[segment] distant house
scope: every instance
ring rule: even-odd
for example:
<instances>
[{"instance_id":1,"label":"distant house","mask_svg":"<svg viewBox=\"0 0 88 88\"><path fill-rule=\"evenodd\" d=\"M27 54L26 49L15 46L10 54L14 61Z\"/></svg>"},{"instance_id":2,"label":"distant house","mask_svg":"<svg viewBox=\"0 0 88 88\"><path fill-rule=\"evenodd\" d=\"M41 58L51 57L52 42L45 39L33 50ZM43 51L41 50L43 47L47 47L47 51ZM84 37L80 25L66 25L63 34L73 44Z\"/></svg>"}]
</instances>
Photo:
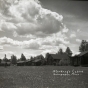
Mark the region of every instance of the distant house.
<instances>
[{"instance_id":1,"label":"distant house","mask_svg":"<svg viewBox=\"0 0 88 88\"><path fill-rule=\"evenodd\" d=\"M71 60L71 65L74 66L78 66L82 63L80 63L80 59L78 55L76 55L72 57Z\"/></svg>"},{"instance_id":2,"label":"distant house","mask_svg":"<svg viewBox=\"0 0 88 88\"><path fill-rule=\"evenodd\" d=\"M32 61L32 65L35 66L40 66L41 64L41 59L34 59L36 60Z\"/></svg>"},{"instance_id":3,"label":"distant house","mask_svg":"<svg viewBox=\"0 0 88 88\"><path fill-rule=\"evenodd\" d=\"M5 56L2 61L1 60L0 66L6 66L4 67L9 66L10 66L10 63L11 65L9 58L8 60L5 53Z\"/></svg>"},{"instance_id":4,"label":"distant house","mask_svg":"<svg viewBox=\"0 0 88 88\"><path fill-rule=\"evenodd\" d=\"M32 60L31 59L26 61L25 62L26 67L27 66L31 66L32 64Z\"/></svg>"},{"instance_id":5,"label":"distant house","mask_svg":"<svg viewBox=\"0 0 88 88\"><path fill-rule=\"evenodd\" d=\"M70 63L70 59L68 55L65 53L61 53L63 54L59 53L57 54L48 54L47 59L47 65L66 65Z\"/></svg>"},{"instance_id":6,"label":"distant house","mask_svg":"<svg viewBox=\"0 0 88 88\"><path fill-rule=\"evenodd\" d=\"M0 66L6 66L4 65L9 66L12 64L9 62L1 61Z\"/></svg>"},{"instance_id":7,"label":"distant house","mask_svg":"<svg viewBox=\"0 0 88 88\"><path fill-rule=\"evenodd\" d=\"M35 66L45 65L46 63L46 62L43 56L41 55L34 57L33 62L32 60L32 65Z\"/></svg>"},{"instance_id":8,"label":"distant house","mask_svg":"<svg viewBox=\"0 0 88 88\"><path fill-rule=\"evenodd\" d=\"M72 64L75 66L88 66L88 51L85 51L83 52L78 55L77 55L72 58Z\"/></svg>"},{"instance_id":9,"label":"distant house","mask_svg":"<svg viewBox=\"0 0 88 88\"><path fill-rule=\"evenodd\" d=\"M17 66L25 66L25 61L18 61L17 64Z\"/></svg>"}]
</instances>

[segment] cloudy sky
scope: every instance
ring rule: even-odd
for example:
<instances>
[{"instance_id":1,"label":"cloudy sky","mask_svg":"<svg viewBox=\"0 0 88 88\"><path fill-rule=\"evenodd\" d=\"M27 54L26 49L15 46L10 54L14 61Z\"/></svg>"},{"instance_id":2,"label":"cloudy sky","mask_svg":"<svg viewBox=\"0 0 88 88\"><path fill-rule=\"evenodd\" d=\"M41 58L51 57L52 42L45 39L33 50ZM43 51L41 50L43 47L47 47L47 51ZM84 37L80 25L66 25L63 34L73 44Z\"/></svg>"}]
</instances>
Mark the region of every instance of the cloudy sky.
<instances>
[{"instance_id":1,"label":"cloudy sky","mask_svg":"<svg viewBox=\"0 0 88 88\"><path fill-rule=\"evenodd\" d=\"M83 39L87 40L88 36L88 29L87 31L88 25L88 2L86 1L79 1L61 0L0 0L0 58L3 58L5 53L9 59L11 55L14 54L19 58L22 52L28 58L31 56L35 56L41 54L45 55L46 52L54 53L58 52L59 48L62 48L64 52L67 46L69 46L74 53L77 53L79 50L79 46L82 39Z\"/></svg>"}]
</instances>

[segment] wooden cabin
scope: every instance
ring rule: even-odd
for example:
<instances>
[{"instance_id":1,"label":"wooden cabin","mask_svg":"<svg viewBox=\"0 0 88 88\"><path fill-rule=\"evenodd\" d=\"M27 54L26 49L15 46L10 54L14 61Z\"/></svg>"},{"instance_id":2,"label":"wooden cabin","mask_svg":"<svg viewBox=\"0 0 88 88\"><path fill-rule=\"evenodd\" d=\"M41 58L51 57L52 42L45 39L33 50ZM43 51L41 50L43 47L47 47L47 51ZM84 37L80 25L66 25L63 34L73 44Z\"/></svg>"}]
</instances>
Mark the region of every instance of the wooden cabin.
<instances>
[{"instance_id":1,"label":"wooden cabin","mask_svg":"<svg viewBox=\"0 0 88 88\"><path fill-rule=\"evenodd\" d=\"M17 66L25 66L25 61L19 61L18 63L17 61Z\"/></svg>"},{"instance_id":2,"label":"wooden cabin","mask_svg":"<svg viewBox=\"0 0 88 88\"><path fill-rule=\"evenodd\" d=\"M83 52L78 55L77 55L72 58L72 64L75 66L88 66L88 51L85 51Z\"/></svg>"},{"instance_id":3,"label":"wooden cabin","mask_svg":"<svg viewBox=\"0 0 88 88\"><path fill-rule=\"evenodd\" d=\"M33 61L32 60L32 65L35 66L40 66L41 64L41 59L37 59Z\"/></svg>"},{"instance_id":4,"label":"wooden cabin","mask_svg":"<svg viewBox=\"0 0 88 88\"><path fill-rule=\"evenodd\" d=\"M65 65L66 62L66 64L69 63L70 59L68 55L65 53L61 53L63 54L59 53L57 54L48 54L47 59L47 65Z\"/></svg>"},{"instance_id":5,"label":"wooden cabin","mask_svg":"<svg viewBox=\"0 0 88 88\"><path fill-rule=\"evenodd\" d=\"M46 63L46 62L43 56L41 55L34 57L34 59L32 61L32 65L35 66L45 65Z\"/></svg>"},{"instance_id":6,"label":"wooden cabin","mask_svg":"<svg viewBox=\"0 0 88 88\"><path fill-rule=\"evenodd\" d=\"M80 64L80 59L78 55L75 55L75 56L71 58L71 65L74 66L80 66L81 62Z\"/></svg>"},{"instance_id":7,"label":"wooden cabin","mask_svg":"<svg viewBox=\"0 0 88 88\"><path fill-rule=\"evenodd\" d=\"M31 66L32 64L32 60L31 59L26 61L25 62L26 67L27 66Z\"/></svg>"},{"instance_id":8,"label":"wooden cabin","mask_svg":"<svg viewBox=\"0 0 88 88\"><path fill-rule=\"evenodd\" d=\"M9 62L1 61L0 66L10 66L12 64Z\"/></svg>"},{"instance_id":9,"label":"wooden cabin","mask_svg":"<svg viewBox=\"0 0 88 88\"><path fill-rule=\"evenodd\" d=\"M81 52L83 53L79 54L80 64L82 66L88 66L88 51L84 51L86 52Z\"/></svg>"}]
</instances>

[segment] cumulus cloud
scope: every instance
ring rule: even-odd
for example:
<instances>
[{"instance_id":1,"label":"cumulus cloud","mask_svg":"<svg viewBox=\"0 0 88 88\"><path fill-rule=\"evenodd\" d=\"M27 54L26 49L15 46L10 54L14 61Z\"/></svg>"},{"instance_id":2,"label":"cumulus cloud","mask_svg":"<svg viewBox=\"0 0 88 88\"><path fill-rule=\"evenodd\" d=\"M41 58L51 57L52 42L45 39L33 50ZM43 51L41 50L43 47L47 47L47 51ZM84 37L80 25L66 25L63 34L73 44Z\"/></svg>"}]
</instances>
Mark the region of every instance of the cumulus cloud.
<instances>
[{"instance_id":1,"label":"cumulus cloud","mask_svg":"<svg viewBox=\"0 0 88 88\"><path fill-rule=\"evenodd\" d=\"M40 48L43 49L44 49L41 54L45 57L46 53L50 53L55 54L59 51L60 48L62 48L64 52L66 50L66 46L63 44L59 44L59 46L53 46L47 45L49 46L45 45L44 45Z\"/></svg>"},{"instance_id":2,"label":"cumulus cloud","mask_svg":"<svg viewBox=\"0 0 88 88\"><path fill-rule=\"evenodd\" d=\"M54 49L48 49L44 50L41 54L45 57L46 53L49 53L56 54L58 50Z\"/></svg>"},{"instance_id":3,"label":"cumulus cloud","mask_svg":"<svg viewBox=\"0 0 88 88\"><path fill-rule=\"evenodd\" d=\"M65 44L69 44L71 42L69 42L67 37L66 36L66 35L61 32L57 32L59 33L52 34L51 36L47 36L47 37L43 39L42 44L45 45L59 45L61 43Z\"/></svg>"},{"instance_id":4,"label":"cumulus cloud","mask_svg":"<svg viewBox=\"0 0 88 88\"><path fill-rule=\"evenodd\" d=\"M43 53L44 57L47 52L52 53L57 53L60 48L64 49L62 50L65 51L66 47L65 45L67 44L65 43L62 44L62 41L59 41L59 39L60 33L56 38L56 35L52 35L50 38L49 36L45 38L41 38L33 39L22 41L14 40L10 38L4 37L0 38L0 45L1 45L5 46L3 45L8 46L6 45L14 46L26 49L38 50L42 50L42 54L41 52L42 55ZM28 57L32 55L26 54L24 54ZM63 41L68 42L66 40ZM63 35L62 38L64 37ZM66 37L65 39L67 39Z\"/></svg>"},{"instance_id":5,"label":"cumulus cloud","mask_svg":"<svg viewBox=\"0 0 88 88\"><path fill-rule=\"evenodd\" d=\"M74 56L80 54L80 52L73 52L72 56Z\"/></svg>"},{"instance_id":6,"label":"cumulus cloud","mask_svg":"<svg viewBox=\"0 0 88 88\"><path fill-rule=\"evenodd\" d=\"M7 37L2 37L0 39L0 45L3 46L7 46L7 45L20 47L26 49L26 50L28 49L39 50L43 50L43 54L48 51L52 53L56 53L60 47L61 49L62 47L63 51L70 42L69 40L68 42L68 38L66 34L69 30L63 22L63 16L56 12L54 12L50 10L43 8L39 0L0 0L0 32L3 32L3 34L5 33ZM10 34L11 36L8 37L7 34ZM30 54L26 53L27 56L30 56L28 55ZM17 38L19 38L20 41L19 42ZM14 36L12 38L12 35ZM13 38L14 37L16 38L13 39ZM24 39L26 40L23 40Z\"/></svg>"},{"instance_id":7,"label":"cumulus cloud","mask_svg":"<svg viewBox=\"0 0 88 88\"><path fill-rule=\"evenodd\" d=\"M76 39L76 42L81 43L81 40L80 39Z\"/></svg>"},{"instance_id":8,"label":"cumulus cloud","mask_svg":"<svg viewBox=\"0 0 88 88\"><path fill-rule=\"evenodd\" d=\"M69 29L65 26L67 25L64 25L64 27L62 31L63 33L67 33ZM62 24L63 24L63 23L62 22Z\"/></svg>"},{"instance_id":9,"label":"cumulus cloud","mask_svg":"<svg viewBox=\"0 0 88 88\"><path fill-rule=\"evenodd\" d=\"M40 45L36 40L30 40L28 41L23 41L23 48L28 49L39 49Z\"/></svg>"},{"instance_id":10,"label":"cumulus cloud","mask_svg":"<svg viewBox=\"0 0 88 88\"><path fill-rule=\"evenodd\" d=\"M45 38L41 38L33 39L22 41L14 40L10 38L5 37L1 37L0 40L0 45L4 45L2 46L7 45L9 45L16 46L27 49L47 49L45 48L50 49L51 48L52 49L56 47L54 46L59 46L59 44L63 44L61 43L66 44L64 46L70 43L68 42L70 41L68 41L64 39L63 40L63 35L62 37L62 41L61 38L57 37L55 36L57 35L51 35L53 36L49 36Z\"/></svg>"},{"instance_id":11,"label":"cumulus cloud","mask_svg":"<svg viewBox=\"0 0 88 88\"><path fill-rule=\"evenodd\" d=\"M77 29L77 32L80 32L80 29Z\"/></svg>"},{"instance_id":12,"label":"cumulus cloud","mask_svg":"<svg viewBox=\"0 0 88 88\"><path fill-rule=\"evenodd\" d=\"M74 33L70 35L70 38L75 38L76 36L76 34Z\"/></svg>"},{"instance_id":13,"label":"cumulus cloud","mask_svg":"<svg viewBox=\"0 0 88 88\"><path fill-rule=\"evenodd\" d=\"M66 50L66 46L63 44L59 44L59 50L60 48L63 49L64 52Z\"/></svg>"},{"instance_id":14,"label":"cumulus cloud","mask_svg":"<svg viewBox=\"0 0 88 88\"><path fill-rule=\"evenodd\" d=\"M59 47L55 46L47 45L43 45L39 48L44 50L48 49L49 51L51 49L55 49L55 50Z\"/></svg>"},{"instance_id":15,"label":"cumulus cloud","mask_svg":"<svg viewBox=\"0 0 88 88\"><path fill-rule=\"evenodd\" d=\"M13 40L13 39L5 37L1 37L3 38L0 38L0 44L3 45L8 45L6 44L11 45L21 45L21 42Z\"/></svg>"},{"instance_id":16,"label":"cumulus cloud","mask_svg":"<svg viewBox=\"0 0 88 88\"><path fill-rule=\"evenodd\" d=\"M0 46L0 50L3 50L3 46Z\"/></svg>"},{"instance_id":17,"label":"cumulus cloud","mask_svg":"<svg viewBox=\"0 0 88 88\"><path fill-rule=\"evenodd\" d=\"M3 52L6 53L7 55L10 54L8 55L13 55L15 53L11 51L6 51L8 52Z\"/></svg>"},{"instance_id":18,"label":"cumulus cloud","mask_svg":"<svg viewBox=\"0 0 88 88\"><path fill-rule=\"evenodd\" d=\"M15 55L15 52L9 51L4 51L0 52L0 54L1 55L0 58L2 58L3 59L6 53L7 58L10 59L11 59L11 57L14 53Z\"/></svg>"},{"instance_id":19,"label":"cumulus cloud","mask_svg":"<svg viewBox=\"0 0 88 88\"><path fill-rule=\"evenodd\" d=\"M64 24L62 23L63 17L64 16L57 14L59 13L53 12L50 10L43 8L39 1L37 0L18 0L20 1L14 0L16 1L12 0L1 0L0 3L3 3L3 5L1 5L2 8L0 9L0 13L2 17L0 18L2 18L0 22L0 30L5 31L9 30L10 32L11 30L13 34L14 32L18 34L19 35L23 36L31 34L35 35L39 36L37 35L46 34L52 34L60 31L61 29L63 32L67 32L68 30ZM4 8L3 6L4 5ZM16 38L16 35L15 36Z\"/></svg>"},{"instance_id":20,"label":"cumulus cloud","mask_svg":"<svg viewBox=\"0 0 88 88\"><path fill-rule=\"evenodd\" d=\"M29 52L23 52L23 53L26 57L26 59L31 59L29 58L34 57L38 55L27 53Z\"/></svg>"},{"instance_id":21,"label":"cumulus cloud","mask_svg":"<svg viewBox=\"0 0 88 88\"><path fill-rule=\"evenodd\" d=\"M0 38L0 44L3 45L7 45L8 44L9 45L18 46L22 48L31 49L39 49L39 44L36 42L37 41L32 39L28 41L22 41L14 40L10 38L5 37L1 37L3 38Z\"/></svg>"}]
</instances>

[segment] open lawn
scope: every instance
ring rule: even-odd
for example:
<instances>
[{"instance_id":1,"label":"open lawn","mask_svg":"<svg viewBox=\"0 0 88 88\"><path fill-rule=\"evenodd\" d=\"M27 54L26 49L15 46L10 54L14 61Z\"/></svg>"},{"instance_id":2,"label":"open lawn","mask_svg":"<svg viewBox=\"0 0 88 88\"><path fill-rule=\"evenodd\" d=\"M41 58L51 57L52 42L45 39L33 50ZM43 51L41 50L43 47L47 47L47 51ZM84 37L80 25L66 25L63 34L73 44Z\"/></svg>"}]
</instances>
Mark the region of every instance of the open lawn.
<instances>
[{"instance_id":1,"label":"open lawn","mask_svg":"<svg viewBox=\"0 0 88 88\"><path fill-rule=\"evenodd\" d=\"M65 66L67 67L63 66L24 66L22 67L18 66L20 67L15 66L12 66L8 67L0 67L0 88L88 88L88 67L77 67ZM69 74L67 77L67 72L69 69ZM72 72L76 72L77 74L77 75L73 75L75 74ZM59 75L62 73L63 73L63 75ZM77 73L77 71L81 71L79 72ZM54 74L55 72L55 76Z\"/></svg>"}]
</instances>

